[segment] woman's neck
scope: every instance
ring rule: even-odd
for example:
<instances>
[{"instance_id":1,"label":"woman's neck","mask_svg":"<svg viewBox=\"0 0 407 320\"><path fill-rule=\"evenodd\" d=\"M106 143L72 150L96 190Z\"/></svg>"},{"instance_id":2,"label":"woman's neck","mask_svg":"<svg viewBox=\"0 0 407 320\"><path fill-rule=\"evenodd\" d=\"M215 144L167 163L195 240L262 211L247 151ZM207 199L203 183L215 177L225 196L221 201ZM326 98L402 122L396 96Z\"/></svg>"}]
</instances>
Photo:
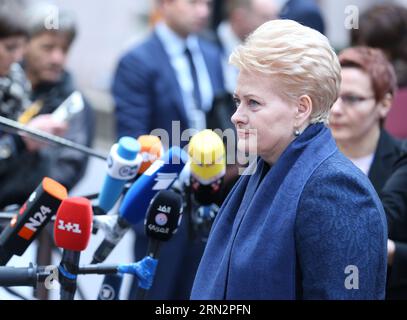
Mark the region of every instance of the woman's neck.
<instances>
[{"instance_id":1,"label":"woman's neck","mask_svg":"<svg viewBox=\"0 0 407 320\"><path fill-rule=\"evenodd\" d=\"M370 133L365 135L362 139L355 140L341 141L337 141L338 147L343 154L349 158L355 159L356 158L361 158L373 154L376 150L378 143L380 135L380 126L372 128Z\"/></svg>"}]
</instances>

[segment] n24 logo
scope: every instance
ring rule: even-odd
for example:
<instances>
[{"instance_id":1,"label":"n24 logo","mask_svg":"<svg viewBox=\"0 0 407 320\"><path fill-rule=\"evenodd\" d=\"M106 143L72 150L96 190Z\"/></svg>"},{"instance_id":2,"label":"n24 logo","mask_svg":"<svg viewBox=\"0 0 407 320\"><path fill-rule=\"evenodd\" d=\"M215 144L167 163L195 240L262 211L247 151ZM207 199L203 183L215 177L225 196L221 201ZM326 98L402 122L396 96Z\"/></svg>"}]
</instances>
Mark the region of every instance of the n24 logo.
<instances>
[{"instance_id":1,"label":"n24 logo","mask_svg":"<svg viewBox=\"0 0 407 320\"><path fill-rule=\"evenodd\" d=\"M48 214L51 213L51 209L50 208L45 206L41 206L39 211L34 214L32 218L31 216L29 219L29 221L23 226L30 230L34 232L36 232L38 227L40 227L44 222L47 218Z\"/></svg>"},{"instance_id":2,"label":"n24 logo","mask_svg":"<svg viewBox=\"0 0 407 320\"><path fill-rule=\"evenodd\" d=\"M28 220L21 229L18 233L19 236L24 239L29 241L38 230L45 222L52 211L49 207L43 206L41 206L39 211L34 213ZM24 211L27 205L24 205ZM24 214L21 211L20 214Z\"/></svg>"}]
</instances>

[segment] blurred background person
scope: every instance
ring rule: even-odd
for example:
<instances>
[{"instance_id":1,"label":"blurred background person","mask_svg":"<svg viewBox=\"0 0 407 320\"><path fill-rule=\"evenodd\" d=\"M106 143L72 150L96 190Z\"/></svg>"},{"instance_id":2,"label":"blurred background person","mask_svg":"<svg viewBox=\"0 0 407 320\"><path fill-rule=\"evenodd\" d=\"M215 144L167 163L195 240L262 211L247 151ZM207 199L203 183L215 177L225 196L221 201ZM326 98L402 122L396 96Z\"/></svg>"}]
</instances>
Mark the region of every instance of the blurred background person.
<instances>
[{"instance_id":1,"label":"blurred background person","mask_svg":"<svg viewBox=\"0 0 407 320\"><path fill-rule=\"evenodd\" d=\"M392 64L396 73L398 86L399 88L395 94L392 108L389 113L385 122L385 128L394 136L400 138L407 138L407 127L405 119L407 119L407 22L407 10L404 6L392 4L385 4L374 6L366 11L360 16L358 28L352 29L351 36L351 43L353 46L358 45L365 45L371 47L382 49Z\"/></svg>"},{"instance_id":2,"label":"blurred background person","mask_svg":"<svg viewBox=\"0 0 407 320\"><path fill-rule=\"evenodd\" d=\"M30 87L22 69L17 62L21 61L23 56L26 43L28 38L28 34L22 8L16 1L8 0L1 0L0 3L0 115L4 117L15 118L29 102L28 97ZM2 152L0 154L0 158L7 158L7 156L14 148L8 148L3 144ZM10 140L9 142L16 146L21 146L21 141L15 143ZM11 137L20 140L16 135ZM0 135L4 137L4 133L1 131Z\"/></svg>"},{"instance_id":3,"label":"blurred background person","mask_svg":"<svg viewBox=\"0 0 407 320\"><path fill-rule=\"evenodd\" d=\"M315 0L281 0L284 4L282 8L280 13L279 18L284 19L288 19L296 21L304 25L312 28L318 31L323 34L325 33L325 25L322 13L320 8L318 4Z\"/></svg>"},{"instance_id":4,"label":"blurred background person","mask_svg":"<svg viewBox=\"0 0 407 320\"><path fill-rule=\"evenodd\" d=\"M398 186L404 174L402 170L397 176L392 175L394 166L403 152L403 143L389 135L382 126L391 107L394 94L396 90L396 78L394 69L381 50L367 47L352 47L342 51L339 55L339 59L342 69L342 80L339 98L332 108L329 120L333 135L340 150L358 167L367 175L381 198L386 214L388 222L388 251L388 273L386 298L391 299L407 297L406 287L402 284L405 280L405 249L406 243L405 230L406 212L403 204L405 200L403 195L406 191Z\"/></svg>"},{"instance_id":5,"label":"blurred background person","mask_svg":"<svg viewBox=\"0 0 407 320\"><path fill-rule=\"evenodd\" d=\"M387 216L389 237L388 246L388 261L389 269L387 283L387 288L386 299L407 299L407 144L404 145L404 154L397 162L393 173L387 181L381 193L381 199Z\"/></svg>"},{"instance_id":6,"label":"blurred background person","mask_svg":"<svg viewBox=\"0 0 407 320\"><path fill-rule=\"evenodd\" d=\"M157 4L158 14L162 20L156 24L152 33L141 43L136 45L120 59L114 78L112 89L115 105L115 112L118 138L125 135L136 137L150 133L155 129L163 129L171 138L173 130L172 126L174 121L180 121L180 128L173 128L181 133L188 128L200 130L206 128L206 113L211 109L214 97L224 90L220 51L216 45L198 36L207 25L211 11L211 0L158 0ZM192 238L189 213L185 213L181 225L173 239L162 249L154 283L146 298L151 299L188 299L196 269L200 260L205 244L202 240ZM136 227L135 261L144 257L149 239L145 236L143 222ZM137 287L135 280L130 297L135 298ZM163 140L165 149L178 142L169 140L169 145ZM186 140L180 144L187 144Z\"/></svg>"},{"instance_id":7,"label":"blurred background person","mask_svg":"<svg viewBox=\"0 0 407 320\"><path fill-rule=\"evenodd\" d=\"M332 107L329 119L329 124L339 149L361 170L367 175L379 194L392 171L392 167L401 154L401 142L389 135L383 127L385 119L391 108L393 97L397 87L396 77L392 66L380 50L366 47L353 47L344 50L338 54L342 69L341 73L342 79L339 98Z\"/></svg>"},{"instance_id":8,"label":"blurred background person","mask_svg":"<svg viewBox=\"0 0 407 320\"><path fill-rule=\"evenodd\" d=\"M153 130L159 128L164 129L171 137L173 121L180 121L180 128L181 132L188 128L194 128L200 130L206 128L206 113L211 109L214 96L223 90L223 79L219 51L215 45L197 36L207 25L210 14L211 0L190 1L184 0L159 0L157 3L162 21L155 26L154 30L146 40L129 51L121 58L115 74L112 90L115 104L116 128L118 137L126 135L137 137L143 134L148 134Z\"/></svg>"},{"instance_id":9,"label":"blurred background person","mask_svg":"<svg viewBox=\"0 0 407 320\"><path fill-rule=\"evenodd\" d=\"M29 102L29 94L30 86L22 69L17 62L21 61L28 37L25 21L21 6L16 1L8 0L1 0L0 3L0 116L14 119ZM15 158L24 147L24 143L21 137L7 133L4 128L0 126L0 177L1 191L5 186L2 182L2 176L6 173L11 160ZM0 226L0 233L3 227Z\"/></svg>"},{"instance_id":10,"label":"blurred background person","mask_svg":"<svg viewBox=\"0 0 407 320\"><path fill-rule=\"evenodd\" d=\"M407 299L407 145L405 142L404 147L404 154L396 163L393 174L388 179L381 193L381 197L384 208L386 212L389 231L388 252L388 261L389 269L387 283L387 299Z\"/></svg>"},{"instance_id":11,"label":"blurred background person","mask_svg":"<svg viewBox=\"0 0 407 320\"><path fill-rule=\"evenodd\" d=\"M221 22L217 29L217 38L223 54L223 66L224 70L225 86L228 93L233 94L236 84L238 70L228 63L229 56L238 45L242 44L245 38L259 26L267 21L275 19L278 17L278 7L275 0L226 0L226 19Z\"/></svg>"},{"instance_id":12,"label":"blurred background person","mask_svg":"<svg viewBox=\"0 0 407 320\"><path fill-rule=\"evenodd\" d=\"M30 82L32 89L30 98L33 103L26 107L24 111L19 114L19 121L31 127L60 136L77 143L90 146L93 134L93 117L91 108L86 102L83 111L77 114L66 123L55 120L51 115L57 108L75 89L72 79L68 72L64 70L67 54L76 34L76 28L73 16L55 6L45 2L36 2L26 8L26 23L30 38L27 45L22 65ZM86 167L87 157L81 153L67 148L41 143L33 139L25 138L25 147L17 158L9 162L7 170L1 177L5 187L0 190L0 208L10 204L22 204L45 176L55 179L70 190L81 178ZM58 22L58 28L47 28L47 21L51 18L56 18ZM58 16L51 17L52 13Z\"/></svg>"}]
</instances>

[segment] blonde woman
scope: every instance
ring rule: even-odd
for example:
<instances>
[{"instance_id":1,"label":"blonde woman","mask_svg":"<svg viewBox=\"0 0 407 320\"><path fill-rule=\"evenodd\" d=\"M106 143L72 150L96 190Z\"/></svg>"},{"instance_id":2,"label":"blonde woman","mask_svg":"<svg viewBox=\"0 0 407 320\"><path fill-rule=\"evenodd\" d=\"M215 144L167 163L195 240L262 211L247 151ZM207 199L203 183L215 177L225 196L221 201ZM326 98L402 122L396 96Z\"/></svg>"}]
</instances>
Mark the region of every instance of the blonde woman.
<instances>
[{"instance_id":1,"label":"blonde woman","mask_svg":"<svg viewBox=\"0 0 407 320\"><path fill-rule=\"evenodd\" d=\"M235 95L236 111L232 118L238 133L238 146L240 150L259 155L253 174L242 176L224 203L214 224L196 276L191 296L192 299L383 299L385 291L387 230L384 212L376 193L366 176L338 151L330 131L325 125L330 109L338 96L340 84L340 64L327 39L316 31L289 20L275 20L260 26L232 55L230 61L240 69Z\"/></svg>"}]
</instances>

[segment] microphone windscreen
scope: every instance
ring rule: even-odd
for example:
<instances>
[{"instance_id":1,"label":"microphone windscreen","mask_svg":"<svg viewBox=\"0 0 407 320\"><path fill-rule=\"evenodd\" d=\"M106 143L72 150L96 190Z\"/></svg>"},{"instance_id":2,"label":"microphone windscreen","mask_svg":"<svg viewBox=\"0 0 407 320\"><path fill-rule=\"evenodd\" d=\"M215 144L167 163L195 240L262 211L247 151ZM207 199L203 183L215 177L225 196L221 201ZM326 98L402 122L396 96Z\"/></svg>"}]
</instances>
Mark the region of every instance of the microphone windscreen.
<instances>
[{"instance_id":1,"label":"microphone windscreen","mask_svg":"<svg viewBox=\"0 0 407 320\"><path fill-rule=\"evenodd\" d=\"M93 215L91 202L85 198L68 198L62 202L57 212L56 220L54 226L54 236L56 245L62 249L74 251L83 251L87 246L91 235Z\"/></svg>"},{"instance_id":2,"label":"microphone windscreen","mask_svg":"<svg viewBox=\"0 0 407 320\"><path fill-rule=\"evenodd\" d=\"M191 175L203 185L209 185L223 177L226 171L226 154L224 145L222 140L214 131L206 129L193 136L190 141L188 151L191 161Z\"/></svg>"},{"instance_id":3,"label":"microphone windscreen","mask_svg":"<svg viewBox=\"0 0 407 320\"><path fill-rule=\"evenodd\" d=\"M99 195L99 202L98 206L106 213L111 210L119 198L127 181L135 177L139 170L141 160L141 156L139 156L140 145L136 139L129 137L122 137L117 144L113 145L110 151L107 163L107 173Z\"/></svg>"},{"instance_id":4,"label":"microphone windscreen","mask_svg":"<svg viewBox=\"0 0 407 320\"><path fill-rule=\"evenodd\" d=\"M139 170L140 174L144 173L151 165L155 161L160 158L163 154L163 146L159 137L151 135L141 135L138 139L140 146L140 151L143 161Z\"/></svg>"},{"instance_id":5,"label":"microphone windscreen","mask_svg":"<svg viewBox=\"0 0 407 320\"><path fill-rule=\"evenodd\" d=\"M66 188L54 180L49 178L44 178L40 184L30 196L28 200L23 205L0 236L0 246L10 254L22 255L31 243L56 213L62 201L67 198L68 194Z\"/></svg>"},{"instance_id":6,"label":"microphone windscreen","mask_svg":"<svg viewBox=\"0 0 407 320\"><path fill-rule=\"evenodd\" d=\"M163 190L158 192L152 200L148 209L145 221L145 230L148 237L161 241L168 241L177 230L181 221L183 205L182 204L182 196L170 190Z\"/></svg>"}]
</instances>

